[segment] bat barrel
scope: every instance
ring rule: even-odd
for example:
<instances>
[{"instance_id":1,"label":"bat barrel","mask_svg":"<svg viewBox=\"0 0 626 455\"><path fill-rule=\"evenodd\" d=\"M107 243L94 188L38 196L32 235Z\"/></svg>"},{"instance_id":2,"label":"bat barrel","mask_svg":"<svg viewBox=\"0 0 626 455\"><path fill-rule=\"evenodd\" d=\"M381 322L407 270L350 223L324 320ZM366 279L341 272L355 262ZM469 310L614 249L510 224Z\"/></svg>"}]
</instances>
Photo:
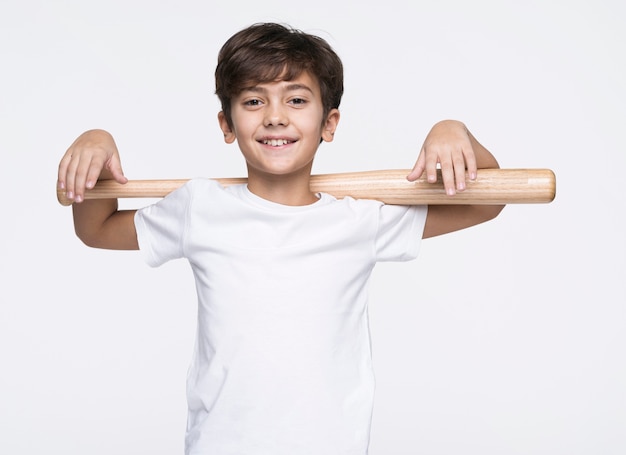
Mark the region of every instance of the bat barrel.
<instances>
[{"instance_id":1,"label":"bat barrel","mask_svg":"<svg viewBox=\"0 0 626 455\"><path fill-rule=\"evenodd\" d=\"M340 179L336 179L333 174L316 176L316 180L312 180L311 187L321 189L338 197L350 196L356 198L363 198L380 200L388 204L407 205L489 205L512 204L548 203L554 200L556 193L556 176L550 169L480 169L474 182L466 178L466 189L450 197L445 191L440 173L436 183L427 183L425 176L413 182L406 181L407 170L394 170L362 172L346 174Z\"/></svg>"}]
</instances>

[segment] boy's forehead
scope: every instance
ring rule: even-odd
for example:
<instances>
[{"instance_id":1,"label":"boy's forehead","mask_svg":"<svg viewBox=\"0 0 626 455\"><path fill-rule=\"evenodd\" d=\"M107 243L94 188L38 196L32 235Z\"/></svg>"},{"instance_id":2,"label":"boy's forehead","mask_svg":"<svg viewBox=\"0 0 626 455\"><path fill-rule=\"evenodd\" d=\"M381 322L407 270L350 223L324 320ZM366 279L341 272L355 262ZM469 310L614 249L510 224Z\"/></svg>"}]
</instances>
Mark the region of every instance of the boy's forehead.
<instances>
[{"instance_id":1,"label":"boy's forehead","mask_svg":"<svg viewBox=\"0 0 626 455\"><path fill-rule=\"evenodd\" d=\"M252 79L242 87L242 91L250 90L255 91L262 89L263 86L276 85L282 85L286 90L306 89L317 95L320 91L320 86L317 78L312 75L307 71L303 71L296 76L289 78L287 73L283 73L278 78L271 80Z\"/></svg>"}]
</instances>

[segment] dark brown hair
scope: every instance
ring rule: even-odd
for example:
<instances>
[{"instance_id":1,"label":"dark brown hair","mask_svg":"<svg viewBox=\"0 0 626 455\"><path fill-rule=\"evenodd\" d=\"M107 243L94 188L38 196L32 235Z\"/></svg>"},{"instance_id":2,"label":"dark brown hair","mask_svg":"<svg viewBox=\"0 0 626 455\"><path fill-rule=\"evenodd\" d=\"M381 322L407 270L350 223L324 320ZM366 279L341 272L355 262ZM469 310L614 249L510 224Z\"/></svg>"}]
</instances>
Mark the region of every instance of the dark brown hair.
<instances>
[{"instance_id":1,"label":"dark brown hair","mask_svg":"<svg viewBox=\"0 0 626 455\"><path fill-rule=\"evenodd\" d=\"M280 80L290 81L294 79L304 72L308 72L319 83L324 111L324 118L332 108L338 108L343 94L343 66L339 57L324 39L280 24L270 23L258 23L240 31L231 37L221 48L215 73L216 93L219 98L228 124L232 127L231 108L231 100L246 88L256 84Z\"/></svg>"}]
</instances>

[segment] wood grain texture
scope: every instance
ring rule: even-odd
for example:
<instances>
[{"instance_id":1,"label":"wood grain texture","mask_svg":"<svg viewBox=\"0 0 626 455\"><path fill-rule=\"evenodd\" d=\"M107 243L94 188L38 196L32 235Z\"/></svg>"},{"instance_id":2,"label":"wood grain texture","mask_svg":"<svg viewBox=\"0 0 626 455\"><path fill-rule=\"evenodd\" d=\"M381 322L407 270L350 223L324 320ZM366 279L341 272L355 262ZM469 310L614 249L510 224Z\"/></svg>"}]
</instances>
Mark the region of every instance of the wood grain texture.
<instances>
[{"instance_id":1,"label":"wood grain texture","mask_svg":"<svg viewBox=\"0 0 626 455\"><path fill-rule=\"evenodd\" d=\"M554 201L556 193L556 175L549 169L482 169L478 171L476 180L472 181L467 178L467 189L449 197L445 192L440 174L437 183L428 183L424 176L413 183L406 180L410 169L400 169L312 175L311 180L311 190L315 192L326 192L338 198L349 196L358 199L372 199L395 205L469 205L473 204L486 205L546 203ZM84 199L130 198L161 198L183 185L188 179L164 180L131 180L122 185L114 181L99 181L94 188L86 192ZM224 186L246 182L246 178L216 178ZM57 189L57 198L62 205L71 205L72 201L67 199L63 190Z\"/></svg>"}]
</instances>

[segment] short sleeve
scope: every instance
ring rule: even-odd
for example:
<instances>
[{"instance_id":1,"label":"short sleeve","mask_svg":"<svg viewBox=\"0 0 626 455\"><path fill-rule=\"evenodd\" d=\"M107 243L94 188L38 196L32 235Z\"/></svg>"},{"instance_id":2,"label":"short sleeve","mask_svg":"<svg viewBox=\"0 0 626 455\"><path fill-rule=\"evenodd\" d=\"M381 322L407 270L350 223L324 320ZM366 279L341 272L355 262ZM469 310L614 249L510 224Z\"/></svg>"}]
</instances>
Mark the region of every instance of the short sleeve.
<instances>
[{"instance_id":1,"label":"short sleeve","mask_svg":"<svg viewBox=\"0 0 626 455\"><path fill-rule=\"evenodd\" d=\"M184 238L187 224L191 195L189 188L189 182L154 204L138 210L135 215L135 224L140 251L146 263L153 267L161 265L167 261L183 257L184 251Z\"/></svg>"},{"instance_id":2,"label":"short sleeve","mask_svg":"<svg viewBox=\"0 0 626 455\"><path fill-rule=\"evenodd\" d=\"M406 261L414 259L417 257L423 234L427 213L427 206L380 205L379 224L376 236L376 260L381 262L390 261Z\"/></svg>"}]
</instances>

